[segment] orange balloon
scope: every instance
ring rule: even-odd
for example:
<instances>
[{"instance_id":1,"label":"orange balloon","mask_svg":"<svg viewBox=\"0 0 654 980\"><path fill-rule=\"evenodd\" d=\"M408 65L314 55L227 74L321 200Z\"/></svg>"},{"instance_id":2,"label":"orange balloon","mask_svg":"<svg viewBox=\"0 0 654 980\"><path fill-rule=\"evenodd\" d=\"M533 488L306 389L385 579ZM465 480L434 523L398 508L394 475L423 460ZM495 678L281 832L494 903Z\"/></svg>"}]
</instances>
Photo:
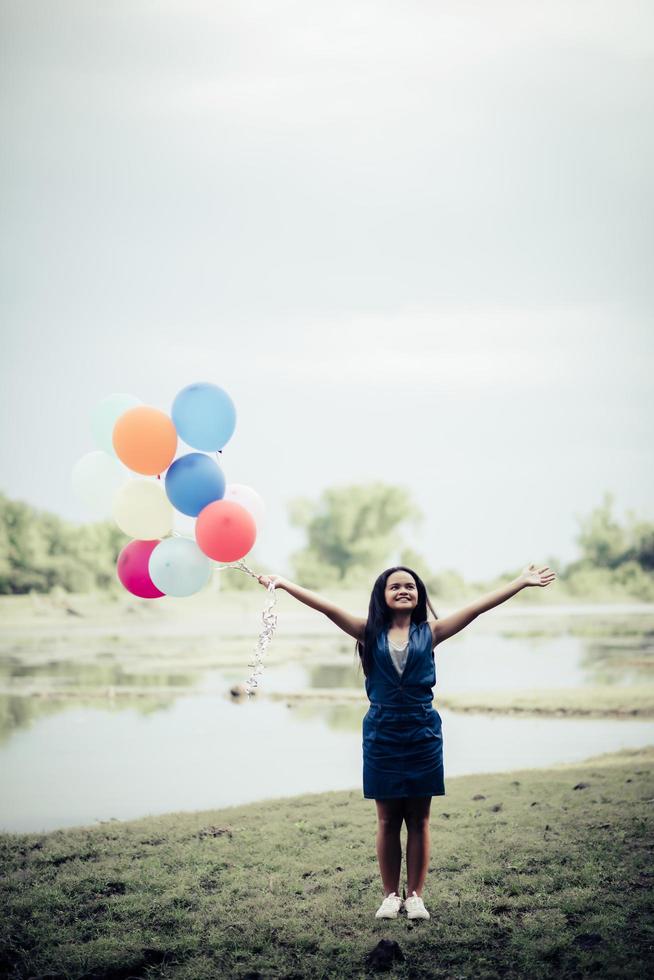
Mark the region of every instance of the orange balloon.
<instances>
[{"instance_id":1,"label":"orange balloon","mask_svg":"<svg viewBox=\"0 0 654 980\"><path fill-rule=\"evenodd\" d=\"M177 446L177 433L171 418L158 409L141 405L127 410L117 420L113 429L112 440L117 456L130 469L143 475L157 475L166 470L174 458Z\"/></svg>"},{"instance_id":2,"label":"orange balloon","mask_svg":"<svg viewBox=\"0 0 654 980\"><path fill-rule=\"evenodd\" d=\"M256 525L251 513L238 503L221 499L210 503L200 512L196 520L195 531L196 540L199 547L208 557L220 562L232 562L244 557L251 549L256 538Z\"/></svg>"}]
</instances>

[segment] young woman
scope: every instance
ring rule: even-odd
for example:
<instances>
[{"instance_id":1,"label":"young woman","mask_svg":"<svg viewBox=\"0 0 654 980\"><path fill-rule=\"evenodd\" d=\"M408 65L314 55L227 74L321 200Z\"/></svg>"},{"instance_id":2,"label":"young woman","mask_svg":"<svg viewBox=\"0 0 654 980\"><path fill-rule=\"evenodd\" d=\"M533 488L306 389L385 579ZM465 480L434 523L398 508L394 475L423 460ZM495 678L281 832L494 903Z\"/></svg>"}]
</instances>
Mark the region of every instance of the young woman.
<instances>
[{"instance_id":1,"label":"young woman","mask_svg":"<svg viewBox=\"0 0 654 980\"><path fill-rule=\"evenodd\" d=\"M495 607L528 586L545 587L557 577L548 567L529 564L516 579L446 617L438 619L429 600L424 583L414 571L401 565L388 569L379 576L372 590L367 619L352 616L326 599L278 576L259 576L259 582L267 587L270 581L310 607L320 611L357 642L357 651L363 668L370 707L363 720L363 798L375 799L378 821L376 847L385 898L376 913L376 918L395 918L403 905L409 918L430 918L421 897L430 858L429 814L432 796L444 795L441 717L432 704L435 677L434 648L469 625L478 615ZM406 858L408 899L400 898L401 849L400 832L403 821L407 828ZM427 607L435 617L429 620Z\"/></svg>"}]
</instances>

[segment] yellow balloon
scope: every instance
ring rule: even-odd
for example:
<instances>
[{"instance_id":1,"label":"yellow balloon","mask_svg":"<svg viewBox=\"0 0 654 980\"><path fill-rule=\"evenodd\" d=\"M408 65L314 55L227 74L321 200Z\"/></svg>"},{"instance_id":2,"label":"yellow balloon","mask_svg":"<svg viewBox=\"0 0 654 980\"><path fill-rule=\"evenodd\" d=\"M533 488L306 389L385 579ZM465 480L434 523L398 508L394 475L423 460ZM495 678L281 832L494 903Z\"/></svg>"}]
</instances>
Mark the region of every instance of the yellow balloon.
<instances>
[{"instance_id":1,"label":"yellow balloon","mask_svg":"<svg viewBox=\"0 0 654 980\"><path fill-rule=\"evenodd\" d=\"M163 537L171 531L173 520L173 509L160 482L136 479L128 482L115 493L113 500L113 516L119 528L130 537L141 540L150 540Z\"/></svg>"}]
</instances>

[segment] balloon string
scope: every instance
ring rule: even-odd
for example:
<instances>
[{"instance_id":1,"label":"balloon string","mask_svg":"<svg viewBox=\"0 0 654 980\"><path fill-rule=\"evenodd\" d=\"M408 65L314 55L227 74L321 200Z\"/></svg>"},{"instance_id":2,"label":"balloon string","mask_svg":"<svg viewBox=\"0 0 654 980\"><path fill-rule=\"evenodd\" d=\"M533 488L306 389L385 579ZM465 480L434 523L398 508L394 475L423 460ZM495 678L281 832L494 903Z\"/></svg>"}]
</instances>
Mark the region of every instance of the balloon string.
<instances>
[{"instance_id":1,"label":"balloon string","mask_svg":"<svg viewBox=\"0 0 654 980\"><path fill-rule=\"evenodd\" d=\"M277 623L277 614L273 611L276 604L276 593L274 583L270 581L267 587L269 598L262 612L263 627L259 635L252 661L247 665L253 669L244 685L248 698L252 695L258 686L264 670L264 656L274 634ZM242 558L234 563L213 566L219 570L230 568L239 569L257 580L260 576L246 565Z\"/></svg>"}]
</instances>

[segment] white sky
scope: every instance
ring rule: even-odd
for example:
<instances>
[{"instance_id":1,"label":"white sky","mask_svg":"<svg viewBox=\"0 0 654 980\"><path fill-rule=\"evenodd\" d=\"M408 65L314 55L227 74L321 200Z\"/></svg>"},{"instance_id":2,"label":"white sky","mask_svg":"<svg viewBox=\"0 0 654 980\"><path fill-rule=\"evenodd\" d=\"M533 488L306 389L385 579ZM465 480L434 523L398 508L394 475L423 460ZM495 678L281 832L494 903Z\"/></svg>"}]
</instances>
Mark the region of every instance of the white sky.
<instances>
[{"instance_id":1,"label":"white sky","mask_svg":"<svg viewBox=\"0 0 654 980\"><path fill-rule=\"evenodd\" d=\"M451 567L478 578L556 556L564 562L576 557L576 515L586 515L611 489L620 518L630 509L652 520L653 308L652 229L654 9L648 2L418 2L138 2L20 2L2 2L2 329L2 490L73 520L86 519L70 491L70 468L91 448L90 410L104 395L125 390L168 412L178 389L204 379L226 387L237 405L238 427L222 458L227 479L256 487L266 501L269 516L255 551L263 568L282 571L302 535L288 526L285 502L297 495L314 497L330 485L382 479L408 486L427 518L412 540L435 569Z\"/></svg>"}]
</instances>

